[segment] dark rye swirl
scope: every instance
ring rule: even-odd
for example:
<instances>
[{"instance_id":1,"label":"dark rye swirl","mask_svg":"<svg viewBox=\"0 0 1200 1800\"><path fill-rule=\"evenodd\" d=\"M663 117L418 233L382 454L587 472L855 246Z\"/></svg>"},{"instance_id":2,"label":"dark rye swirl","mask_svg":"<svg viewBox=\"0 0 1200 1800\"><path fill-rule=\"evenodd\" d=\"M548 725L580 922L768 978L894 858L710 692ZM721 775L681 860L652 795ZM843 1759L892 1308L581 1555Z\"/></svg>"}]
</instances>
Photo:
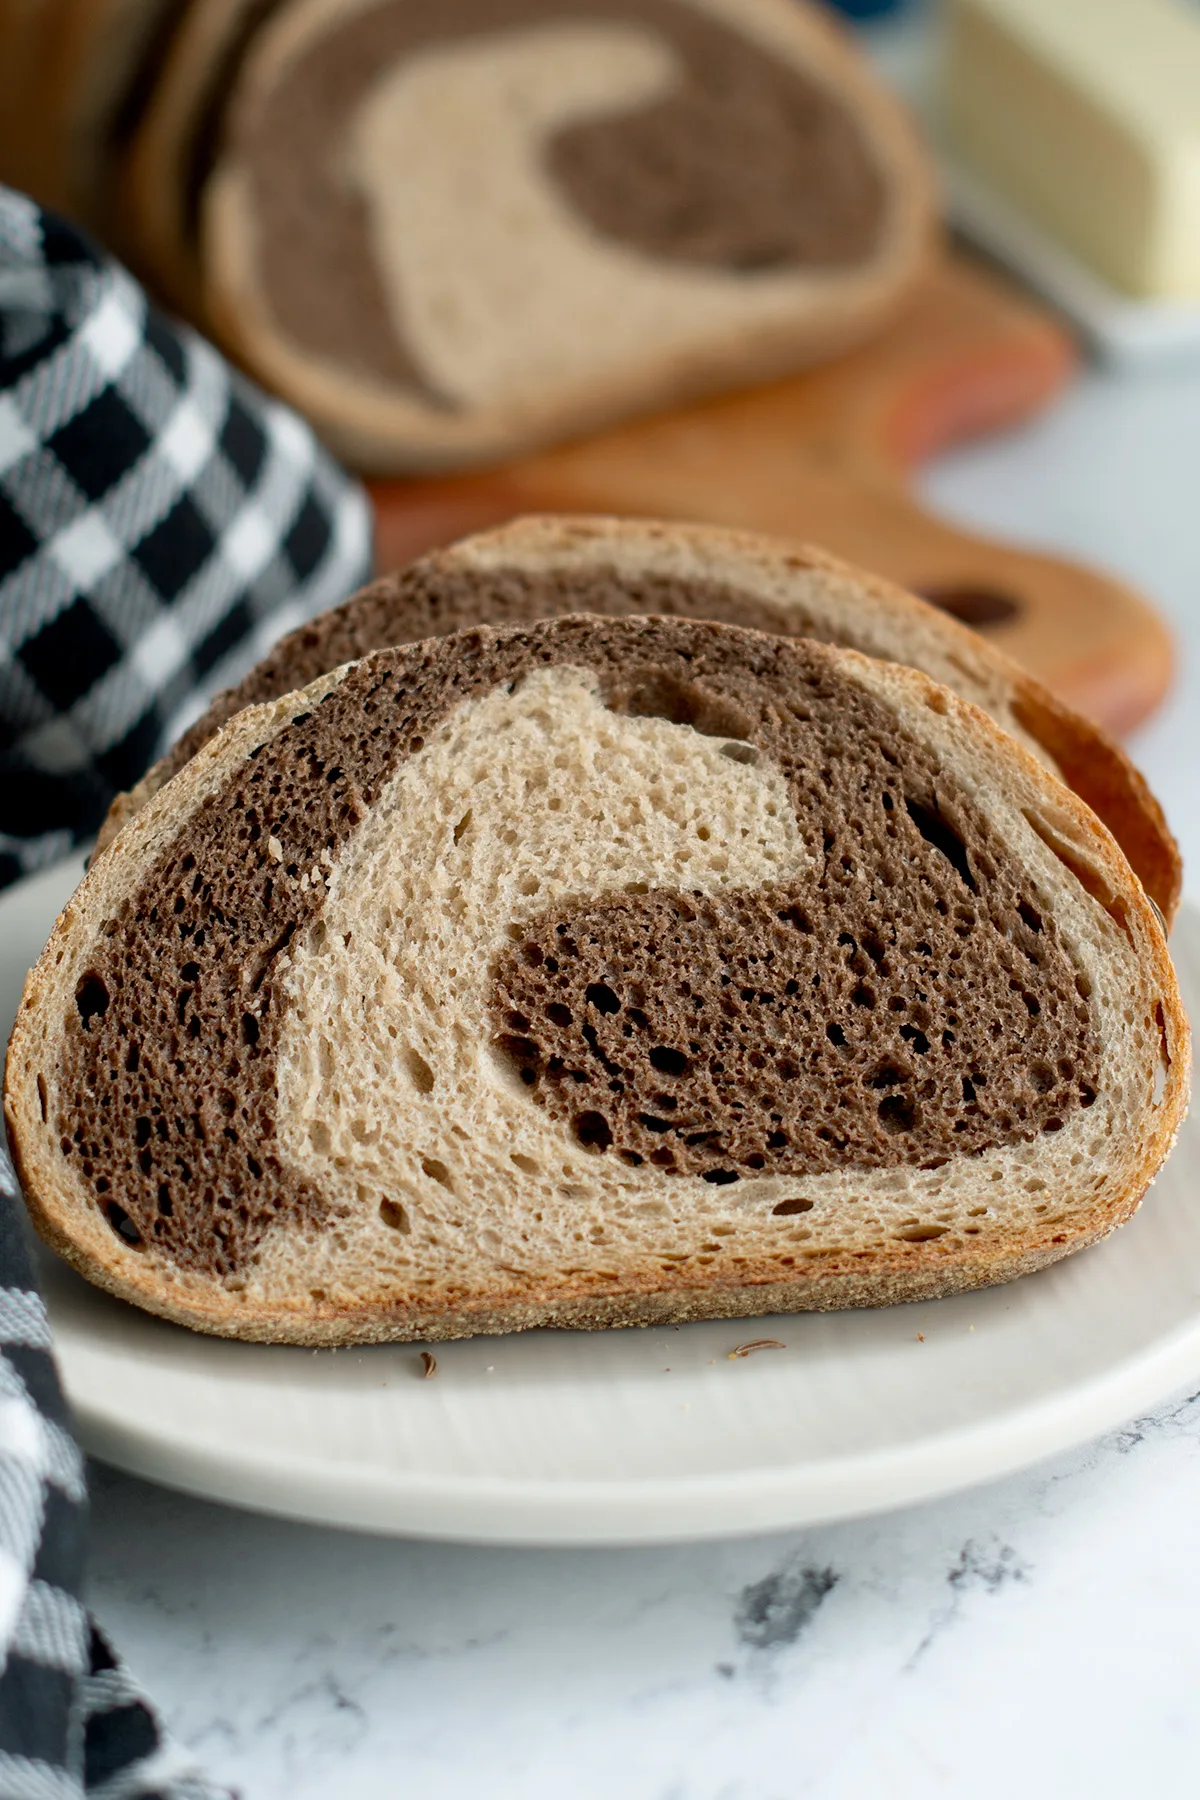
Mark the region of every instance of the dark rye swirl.
<instances>
[{"instance_id":1,"label":"dark rye swirl","mask_svg":"<svg viewBox=\"0 0 1200 1800\"><path fill-rule=\"evenodd\" d=\"M29 980L8 1056L5 1113L37 1228L88 1277L141 1306L215 1334L309 1344L454 1336L546 1325L596 1326L922 1299L1023 1274L1096 1240L1131 1215L1170 1144L1187 1098L1188 1036L1161 927L1117 845L1085 806L977 709L917 672L825 646L692 619L571 616L378 651L291 695L242 712L136 815L86 877Z\"/></svg>"},{"instance_id":2,"label":"dark rye swirl","mask_svg":"<svg viewBox=\"0 0 1200 1800\"><path fill-rule=\"evenodd\" d=\"M932 186L924 156L902 112L839 29L801 0L282 0L259 26L243 55L200 184L199 240L208 315L237 357L307 414L348 461L379 472L461 464L507 454L677 399L794 369L865 337L895 307L925 264L933 226Z\"/></svg>"}]
</instances>

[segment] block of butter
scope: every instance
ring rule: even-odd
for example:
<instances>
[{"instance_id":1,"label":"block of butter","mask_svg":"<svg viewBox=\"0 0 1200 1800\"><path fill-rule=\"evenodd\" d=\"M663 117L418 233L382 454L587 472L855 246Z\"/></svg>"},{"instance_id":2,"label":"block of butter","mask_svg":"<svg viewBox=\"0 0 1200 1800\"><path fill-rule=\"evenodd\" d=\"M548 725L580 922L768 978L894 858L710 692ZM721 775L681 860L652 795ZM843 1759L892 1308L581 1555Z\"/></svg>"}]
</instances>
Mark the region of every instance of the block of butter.
<instances>
[{"instance_id":1,"label":"block of butter","mask_svg":"<svg viewBox=\"0 0 1200 1800\"><path fill-rule=\"evenodd\" d=\"M1170 301L1200 300L1200 0L951 0L944 69L944 127L951 153L1113 287L1129 296Z\"/></svg>"}]
</instances>

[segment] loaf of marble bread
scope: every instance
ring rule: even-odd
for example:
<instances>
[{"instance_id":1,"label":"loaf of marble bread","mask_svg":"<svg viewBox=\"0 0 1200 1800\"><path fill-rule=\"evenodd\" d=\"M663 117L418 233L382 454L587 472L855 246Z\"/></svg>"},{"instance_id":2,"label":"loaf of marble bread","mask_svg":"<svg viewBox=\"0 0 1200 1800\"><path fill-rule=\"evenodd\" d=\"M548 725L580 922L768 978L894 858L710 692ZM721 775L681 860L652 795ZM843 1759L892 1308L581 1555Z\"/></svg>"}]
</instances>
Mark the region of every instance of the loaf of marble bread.
<instances>
[{"instance_id":1,"label":"loaf of marble bread","mask_svg":"<svg viewBox=\"0 0 1200 1800\"><path fill-rule=\"evenodd\" d=\"M450 1337L547 1325L593 1327L923 1300L1020 1276L1096 1241L1131 1215L1167 1152L1186 1104L1189 1036L1160 923L1117 845L1084 804L981 711L921 673L844 650L704 620L574 615L383 649L231 719L98 856L30 976L8 1054L8 1132L34 1220L45 1239L93 1281L153 1312L215 1334L312 1345Z\"/></svg>"},{"instance_id":2,"label":"loaf of marble bread","mask_svg":"<svg viewBox=\"0 0 1200 1800\"><path fill-rule=\"evenodd\" d=\"M352 599L286 636L239 685L224 692L132 792L116 797L99 838L102 849L132 814L242 707L273 700L368 652L484 623L500 625L583 611L609 616L664 614L714 619L786 636L817 639L916 667L983 709L1081 796L1110 830L1168 924L1174 917L1182 881L1179 853L1156 799L1121 748L1089 721L1071 711L991 644L929 605L814 548L709 526L561 515L527 518L463 540L369 586Z\"/></svg>"},{"instance_id":3,"label":"loaf of marble bread","mask_svg":"<svg viewBox=\"0 0 1200 1800\"><path fill-rule=\"evenodd\" d=\"M865 337L892 312L927 262L935 208L927 160L903 112L836 24L803 0L281 0L255 33L239 66L201 186L201 246L207 313L224 344L258 376L305 413L349 463L376 473L459 465L508 454L674 400L791 371Z\"/></svg>"},{"instance_id":4,"label":"loaf of marble bread","mask_svg":"<svg viewBox=\"0 0 1200 1800\"><path fill-rule=\"evenodd\" d=\"M219 132L222 108L242 55L275 0L193 0L178 13L123 149L117 188L129 239L136 245L138 268L164 298L195 323L206 324L198 229L200 192Z\"/></svg>"},{"instance_id":5,"label":"loaf of marble bread","mask_svg":"<svg viewBox=\"0 0 1200 1800\"><path fill-rule=\"evenodd\" d=\"M143 85L152 80L159 47L174 28L182 0L0 0L0 179L31 193L42 205L64 214L101 236L111 249L126 250L129 241L120 205L114 204L118 147L144 96Z\"/></svg>"}]
</instances>

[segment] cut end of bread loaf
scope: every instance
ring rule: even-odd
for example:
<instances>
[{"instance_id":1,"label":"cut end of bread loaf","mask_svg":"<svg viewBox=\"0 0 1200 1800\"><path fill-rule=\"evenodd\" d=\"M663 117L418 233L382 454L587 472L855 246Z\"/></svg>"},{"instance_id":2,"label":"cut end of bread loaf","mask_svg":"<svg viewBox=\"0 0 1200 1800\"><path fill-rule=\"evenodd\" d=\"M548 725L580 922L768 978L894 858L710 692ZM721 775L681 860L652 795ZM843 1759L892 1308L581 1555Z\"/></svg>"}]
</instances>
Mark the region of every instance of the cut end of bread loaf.
<instances>
[{"instance_id":1,"label":"cut end of bread loaf","mask_svg":"<svg viewBox=\"0 0 1200 1800\"><path fill-rule=\"evenodd\" d=\"M38 1229L92 1279L152 1310L209 1332L300 1344L443 1337L545 1324L614 1324L915 1300L1011 1278L1095 1241L1131 1214L1170 1145L1187 1099L1189 1039L1160 925L1116 845L1086 807L981 713L920 673L841 650L691 619L573 616L380 651L236 718L133 818L87 876L30 979L9 1055L5 1102L14 1149Z\"/></svg>"},{"instance_id":2,"label":"cut end of bread loaf","mask_svg":"<svg viewBox=\"0 0 1200 1800\"><path fill-rule=\"evenodd\" d=\"M933 183L912 127L843 34L799 0L288 0L262 24L238 74L220 150L204 186L203 239L207 310L238 357L307 414L347 461L382 474L497 458L662 404L795 369L864 338L893 310L925 265L933 234Z\"/></svg>"},{"instance_id":3,"label":"cut end of bread loaf","mask_svg":"<svg viewBox=\"0 0 1200 1800\"><path fill-rule=\"evenodd\" d=\"M242 707L278 698L342 664L372 652L480 624L506 625L581 611L612 617L646 614L706 618L785 636L811 638L919 669L981 708L1077 792L1110 830L1169 926L1178 905L1181 861L1161 809L1129 758L1103 731L1067 707L998 650L932 606L817 549L711 526L563 515L527 518L469 538L376 582L344 604L292 632L235 687L221 694L132 793L118 797L100 834L100 846Z\"/></svg>"}]
</instances>

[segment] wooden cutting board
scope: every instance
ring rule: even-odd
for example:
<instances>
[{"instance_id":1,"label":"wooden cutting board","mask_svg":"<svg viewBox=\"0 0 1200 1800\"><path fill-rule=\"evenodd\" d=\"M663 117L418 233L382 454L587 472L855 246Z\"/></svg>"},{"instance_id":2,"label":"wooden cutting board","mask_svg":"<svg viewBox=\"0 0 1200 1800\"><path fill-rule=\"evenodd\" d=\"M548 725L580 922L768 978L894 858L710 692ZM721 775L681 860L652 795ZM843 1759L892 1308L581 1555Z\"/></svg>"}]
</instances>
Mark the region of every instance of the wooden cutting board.
<instances>
[{"instance_id":1,"label":"wooden cutting board","mask_svg":"<svg viewBox=\"0 0 1200 1800\"><path fill-rule=\"evenodd\" d=\"M389 569L465 533L528 511L608 512L698 519L767 531L820 544L931 599L992 638L1072 704L1118 733L1130 730L1159 704L1171 679L1172 645L1166 626L1142 598L1103 574L1073 562L1026 552L952 527L926 511L911 491L912 471L922 460L958 441L1012 425L1044 407L1070 379L1078 362L1072 340L1055 321L985 268L951 255L932 273L901 319L871 345L820 369L776 383L641 420L594 437L487 471L448 478L374 483L378 566Z\"/></svg>"}]
</instances>

